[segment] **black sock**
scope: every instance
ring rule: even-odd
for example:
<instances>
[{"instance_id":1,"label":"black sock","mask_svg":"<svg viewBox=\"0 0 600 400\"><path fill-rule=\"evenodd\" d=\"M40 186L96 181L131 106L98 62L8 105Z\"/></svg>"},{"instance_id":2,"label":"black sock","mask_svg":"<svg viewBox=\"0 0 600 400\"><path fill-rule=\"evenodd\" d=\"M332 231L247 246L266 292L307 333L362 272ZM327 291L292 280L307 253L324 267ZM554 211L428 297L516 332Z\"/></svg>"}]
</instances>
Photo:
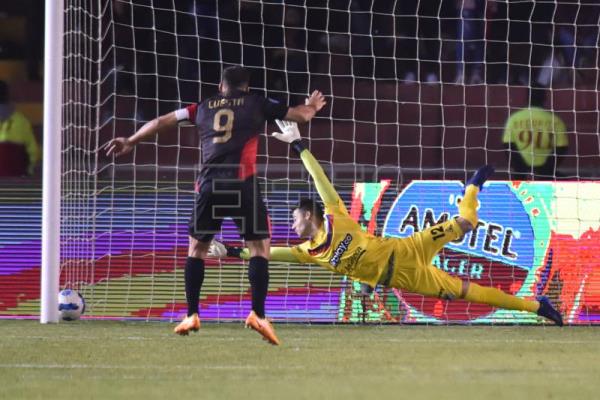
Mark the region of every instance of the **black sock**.
<instances>
[{"instance_id":1,"label":"black sock","mask_svg":"<svg viewBox=\"0 0 600 400\"><path fill-rule=\"evenodd\" d=\"M269 279L268 260L262 257L252 257L249 261L249 270L248 275L251 286L252 296L252 310L256 313L258 317L263 318L265 317L265 302L268 290Z\"/></svg>"},{"instance_id":2,"label":"black sock","mask_svg":"<svg viewBox=\"0 0 600 400\"><path fill-rule=\"evenodd\" d=\"M204 261L205 260L191 257L186 258L185 273L185 282L186 298L188 306L188 316L198 312L200 292L203 283L205 270L204 265Z\"/></svg>"}]
</instances>

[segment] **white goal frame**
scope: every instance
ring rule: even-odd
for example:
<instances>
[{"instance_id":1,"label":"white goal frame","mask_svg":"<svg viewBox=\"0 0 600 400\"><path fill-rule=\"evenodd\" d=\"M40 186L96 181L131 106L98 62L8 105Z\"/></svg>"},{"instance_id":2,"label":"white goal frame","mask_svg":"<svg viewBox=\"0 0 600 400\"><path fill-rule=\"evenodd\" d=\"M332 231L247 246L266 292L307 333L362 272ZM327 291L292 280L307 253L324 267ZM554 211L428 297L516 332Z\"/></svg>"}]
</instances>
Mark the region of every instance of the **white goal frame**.
<instances>
[{"instance_id":1,"label":"white goal frame","mask_svg":"<svg viewBox=\"0 0 600 400\"><path fill-rule=\"evenodd\" d=\"M59 286L60 262L60 213L61 189L62 99L64 0L45 1L44 87L44 112L43 121L44 125L43 162L42 237L40 319L40 323L58 323L57 297Z\"/></svg>"}]
</instances>

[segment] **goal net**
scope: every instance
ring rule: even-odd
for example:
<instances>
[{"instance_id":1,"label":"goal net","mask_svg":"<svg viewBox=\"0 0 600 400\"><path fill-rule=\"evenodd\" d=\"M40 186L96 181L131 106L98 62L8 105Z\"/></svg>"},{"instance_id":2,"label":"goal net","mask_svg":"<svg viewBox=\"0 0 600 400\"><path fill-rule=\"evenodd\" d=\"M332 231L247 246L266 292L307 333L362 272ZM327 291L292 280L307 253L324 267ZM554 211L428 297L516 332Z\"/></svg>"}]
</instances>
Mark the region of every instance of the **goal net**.
<instances>
[{"instance_id":1,"label":"goal net","mask_svg":"<svg viewBox=\"0 0 600 400\"><path fill-rule=\"evenodd\" d=\"M600 162L598 78L599 5L589 2L458 2L341 0L328 2L292 1L66 0L64 43L61 287L78 288L87 300L87 318L107 318L177 320L186 313L183 268L187 254L187 224L193 204L193 183L199 168L199 143L194 128L184 126L139 144L128 157L107 157L101 146L114 137L131 135L148 120L216 94L222 67L242 64L251 70L251 90L296 106L315 88L326 94L328 104L302 131L309 147L331 178L353 216L368 232L389 237L405 237L456 215L463 182L474 169L486 163L496 165L495 180L481 192L480 223L476 230L434 258L432 265L469 281L499 288L521 297L550 296L571 324L591 324L600 322ZM267 314L278 322L539 323L536 315L417 295L404 290L379 288L371 295L361 295L359 284L315 266L271 263ZM272 245L288 246L300 243L291 229L290 205L316 192L298 158L283 144L262 136L258 158L258 174L272 220ZM231 259L209 260L199 307L202 320L227 321L243 319L251 307L246 263ZM241 244L233 223L226 222L218 238L233 244ZM508 120L522 109L528 117Z\"/></svg>"}]
</instances>

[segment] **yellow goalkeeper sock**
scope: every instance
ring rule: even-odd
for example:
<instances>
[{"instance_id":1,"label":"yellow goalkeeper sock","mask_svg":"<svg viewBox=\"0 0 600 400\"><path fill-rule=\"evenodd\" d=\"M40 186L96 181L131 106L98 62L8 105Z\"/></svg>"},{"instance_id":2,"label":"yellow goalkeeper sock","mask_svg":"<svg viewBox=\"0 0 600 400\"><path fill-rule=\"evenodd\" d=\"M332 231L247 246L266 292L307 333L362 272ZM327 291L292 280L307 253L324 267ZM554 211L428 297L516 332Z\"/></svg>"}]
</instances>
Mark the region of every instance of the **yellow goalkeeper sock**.
<instances>
[{"instance_id":1,"label":"yellow goalkeeper sock","mask_svg":"<svg viewBox=\"0 0 600 400\"><path fill-rule=\"evenodd\" d=\"M476 228L478 222L477 207L478 203L477 196L479 192L479 188L474 185L468 185L465 190L464 196L458 207L459 209L459 215L467 220Z\"/></svg>"},{"instance_id":2,"label":"yellow goalkeeper sock","mask_svg":"<svg viewBox=\"0 0 600 400\"><path fill-rule=\"evenodd\" d=\"M472 282L471 282L464 300L476 303L488 304L495 307L512 310L528 311L536 314L540 304L536 301L525 300L506 293L498 289L491 287L484 287Z\"/></svg>"}]
</instances>

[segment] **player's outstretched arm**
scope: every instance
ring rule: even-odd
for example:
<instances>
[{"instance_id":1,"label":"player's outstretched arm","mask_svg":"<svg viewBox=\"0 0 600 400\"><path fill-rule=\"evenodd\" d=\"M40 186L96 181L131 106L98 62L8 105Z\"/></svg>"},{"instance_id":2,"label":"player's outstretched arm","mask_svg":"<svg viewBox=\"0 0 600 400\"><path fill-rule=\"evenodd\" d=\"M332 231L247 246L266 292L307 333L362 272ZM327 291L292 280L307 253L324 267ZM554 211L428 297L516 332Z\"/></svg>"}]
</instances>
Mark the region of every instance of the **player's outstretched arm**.
<instances>
[{"instance_id":1,"label":"player's outstretched arm","mask_svg":"<svg viewBox=\"0 0 600 400\"><path fill-rule=\"evenodd\" d=\"M275 120L282 132L276 132L272 135L279 140L289 143L299 155L305 167L312 177L318 192L322 200L326 204L338 205L341 200L337 192L329 180L319 163L311 153L303 146L298 128L296 123L292 122Z\"/></svg>"},{"instance_id":2,"label":"player's outstretched arm","mask_svg":"<svg viewBox=\"0 0 600 400\"><path fill-rule=\"evenodd\" d=\"M208 255L210 257L218 258L229 257L233 257L248 260L250 259L250 253L247 248L233 247L214 240L213 240L209 248ZM270 261L296 263L300 262L288 247L270 247Z\"/></svg>"},{"instance_id":3,"label":"player's outstretched arm","mask_svg":"<svg viewBox=\"0 0 600 400\"><path fill-rule=\"evenodd\" d=\"M286 115L284 119L301 123L305 123L311 120L315 116L317 112L321 110L326 103L325 99L323 95L320 91L315 90L305 101L305 104L289 108Z\"/></svg>"},{"instance_id":4,"label":"player's outstretched arm","mask_svg":"<svg viewBox=\"0 0 600 400\"><path fill-rule=\"evenodd\" d=\"M147 138L166 130L176 127L178 123L175 112L171 112L154 119L145 124L134 134L128 138L124 137L118 137L111 140L104 146L107 156L113 155L118 156L124 155L130 152L136 144Z\"/></svg>"}]
</instances>

